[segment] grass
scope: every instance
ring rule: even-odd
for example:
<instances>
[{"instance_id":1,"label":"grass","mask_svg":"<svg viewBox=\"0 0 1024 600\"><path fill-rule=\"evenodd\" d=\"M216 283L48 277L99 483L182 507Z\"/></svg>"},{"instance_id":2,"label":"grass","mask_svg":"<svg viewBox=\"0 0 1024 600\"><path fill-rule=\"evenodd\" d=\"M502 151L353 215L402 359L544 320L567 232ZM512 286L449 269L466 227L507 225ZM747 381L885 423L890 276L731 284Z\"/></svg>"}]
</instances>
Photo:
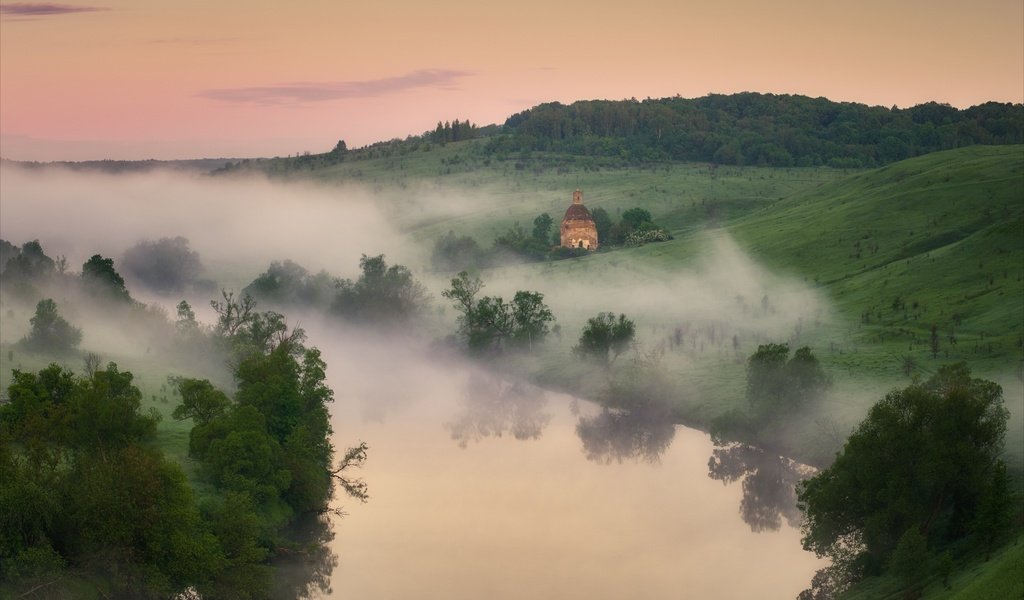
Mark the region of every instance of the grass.
<instances>
[{"instance_id":1,"label":"grass","mask_svg":"<svg viewBox=\"0 0 1024 600\"><path fill-rule=\"evenodd\" d=\"M920 597L921 600L1010 600L1024 598L1024 544L1018 539L995 552L988 561L975 558L964 564L957 565L950 579L948 590L937 576L933 575L926 584ZM891 575L866 579L842 596L842 600L900 600L905 597L900 582Z\"/></svg>"}]
</instances>

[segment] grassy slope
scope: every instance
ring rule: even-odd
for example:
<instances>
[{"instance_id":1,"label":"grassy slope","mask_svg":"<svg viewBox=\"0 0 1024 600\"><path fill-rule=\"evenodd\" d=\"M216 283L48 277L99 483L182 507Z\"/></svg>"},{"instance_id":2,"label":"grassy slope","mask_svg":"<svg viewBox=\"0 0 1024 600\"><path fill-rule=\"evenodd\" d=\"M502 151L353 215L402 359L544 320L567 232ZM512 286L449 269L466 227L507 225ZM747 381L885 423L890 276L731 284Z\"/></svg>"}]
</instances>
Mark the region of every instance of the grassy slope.
<instances>
[{"instance_id":1,"label":"grassy slope","mask_svg":"<svg viewBox=\"0 0 1024 600\"><path fill-rule=\"evenodd\" d=\"M851 177L794 197L746 218L730 229L752 254L775 268L792 271L823 286L848 319L860 323L855 339L900 354L911 354L927 373L935 366L927 348L932 324L939 327L941 360L970 360L979 372L995 375L1020 358L1024 334L1024 242L1024 146L1007 147L976 147L929 155ZM881 371L899 369L895 360ZM904 306L894 308L897 297Z\"/></svg>"},{"instance_id":2,"label":"grassy slope","mask_svg":"<svg viewBox=\"0 0 1024 600\"><path fill-rule=\"evenodd\" d=\"M958 565L950 579L950 588L946 590L937 576L933 576L924 589L920 600L988 600L1003 599L1010 600L1024 598L1024 543L1017 540L993 554L989 561L976 560L964 565ZM843 596L844 600L901 600L904 595L899 581L892 577L877 577L866 580Z\"/></svg>"},{"instance_id":3,"label":"grassy slope","mask_svg":"<svg viewBox=\"0 0 1024 600\"><path fill-rule=\"evenodd\" d=\"M849 372L897 382L905 357L913 358L919 375L928 376L941 364L965 359L976 375L990 378L1003 385L1011 420L1007 436L1008 457L1019 474L1024 463L1024 393L1021 386L1024 332L1024 146L974 147L920 157L861 174L794 196L740 220L730 230L743 246L765 263L817 282L841 312L845 329L858 353L830 354L824 359L836 373ZM937 357L930 350L931 325L935 325L940 338ZM898 297L903 306L893 308Z\"/></svg>"}]
</instances>

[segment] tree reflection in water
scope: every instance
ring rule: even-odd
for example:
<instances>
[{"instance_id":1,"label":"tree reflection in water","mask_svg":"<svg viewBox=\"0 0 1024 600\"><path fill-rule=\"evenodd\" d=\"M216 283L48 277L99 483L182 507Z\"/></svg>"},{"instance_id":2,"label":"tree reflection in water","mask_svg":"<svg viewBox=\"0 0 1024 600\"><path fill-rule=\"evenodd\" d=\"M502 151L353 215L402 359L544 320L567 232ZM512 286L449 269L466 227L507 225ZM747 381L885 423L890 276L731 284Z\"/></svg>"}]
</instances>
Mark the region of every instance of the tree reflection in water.
<instances>
[{"instance_id":1,"label":"tree reflection in water","mask_svg":"<svg viewBox=\"0 0 1024 600\"><path fill-rule=\"evenodd\" d=\"M597 416L587 417L580 417L576 427L576 431L583 444L584 451L588 460L609 465L613 460L620 463L626 459L637 459L653 464L659 462L661 454L670 446L675 434L675 427L669 410L659 405L651 405L628 411L624 411L605 408Z\"/></svg>"},{"instance_id":2,"label":"tree reflection in water","mask_svg":"<svg viewBox=\"0 0 1024 600\"><path fill-rule=\"evenodd\" d=\"M307 514L298 518L291 528L288 538L297 540L295 544L288 547L278 549L278 556L274 558L274 589L271 597L277 599L286 599L317 597L331 594L331 576L338 563L338 556L331 551L330 544L335 535L330 520L326 514Z\"/></svg>"},{"instance_id":3,"label":"tree reflection in water","mask_svg":"<svg viewBox=\"0 0 1024 600\"><path fill-rule=\"evenodd\" d=\"M709 460L709 477L727 484L742 478L743 497L739 509L743 519L754 532L777 531L780 527L783 516L791 527L799 527L801 515L796 503L795 484L814 473L814 469L752 446L737 443L728 446L715 448Z\"/></svg>"},{"instance_id":4,"label":"tree reflection in water","mask_svg":"<svg viewBox=\"0 0 1024 600\"><path fill-rule=\"evenodd\" d=\"M462 410L453 422L445 424L454 440L464 449L470 441L478 442L485 437L500 437L507 433L519 440L538 439L551 419L551 415L543 410L549 402L543 391L517 382L511 383L498 379L475 374L469 379L462 401Z\"/></svg>"}]
</instances>

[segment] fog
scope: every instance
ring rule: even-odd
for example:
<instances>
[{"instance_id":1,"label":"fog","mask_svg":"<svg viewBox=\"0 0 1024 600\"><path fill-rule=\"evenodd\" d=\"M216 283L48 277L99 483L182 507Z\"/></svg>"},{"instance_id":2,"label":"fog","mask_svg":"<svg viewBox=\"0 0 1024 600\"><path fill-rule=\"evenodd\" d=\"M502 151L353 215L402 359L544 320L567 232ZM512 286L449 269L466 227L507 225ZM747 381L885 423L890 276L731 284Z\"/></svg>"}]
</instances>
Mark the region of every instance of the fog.
<instances>
[{"instance_id":1,"label":"fog","mask_svg":"<svg viewBox=\"0 0 1024 600\"><path fill-rule=\"evenodd\" d=\"M205 265L205 276L228 290L240 290L275 260L291 259L313 273L324 269L333 276L354 277L360 255L385 254L389 263L407 264L430 291L436 308L454 315L440 295L451 274L430 272L428 259L433 240L416 240L402 231L419 222L452 217L487 208L489 200L481 190L452 190L423 185L387 192L356 185L330 186L269 180L260 176L226 178L168 172L114 175L51 168L26 170L5 165L0 182L0 237L18 245L38 238L49 256L65 256L73 272L93 253L115 258L115 268L126 249L139 241L184 236ZM637 321L639 338L655 344L678 328L719 344L735 335L745 340L787 339L830 320L828 305L812 288L796 280L774 275L756 265L726 234L709 233L700 237L686 266L656 261L656 266L639 265L610 253L587 261L563 261L546 266L516 265L483 271L484 294L510 298L519 288L541 291L565 333L572 338L588 317L603 311L623 312ZM179 298L159 298L126 277L133 296L145 302L160 302L170 311ZM190 297L193 306L202 311L208 298Z\"/></svg>"},{"instance_id":2,"label":"fog","mask_svg":"<svg viewBox=\"0 0 1024 600\"><path fill-rule=\"evenodd\" d=\"M38 238L49 255L66 255L71 265L79 265L94 253L118 259L127 248L142 239L185 236L208 266L239 271L223 273L224 278L253 275L273 260L289 258L313 271L324 269L338 273L340 265L354 271L360 254L386 252L399 261L413 255L372 195L358 187L331 189L304 184L274 182L261 177L222 178L166 172L114 175L72 171L56 168L42 170L5 167L0 178L0 194L5 198L0 208L0 237L18 244Z\"/></svg>"},{"instance_id":3,"label":"fog","mask_svg":"<svg viewBox=\"0 0 1024 600\"><path fill-rule=\"evenodd\" d=\"M613 596L676 597L682 588L709 599L779 592L777 597L794 597L821 563L800 549L791 485L797 478L789 460L747 452L716 452L706 434L677 426L668 405L652 403L631 412L603 408L514 379L460 356L443 338L454 331L456 313L440 295L452 274L429 271L430 240L415 240L415 223L465 215L489 201L481 192L410 186L401 192L267 180L261 177L223 178L163 172L115 175L48 169L26 171L6 166L0 176L0 237L18 245L37 238L49 257L66 256L71 274L93 253L118 260L136 241L183 236L200 256L207 278L238 292L273 261L290 259L313 273L322 269L338 277L356 277L360 255L385 254L389 264L407 264L433 297L419 327L383 334L315 312L283 309L291 326L301 326L323 353L335 399L332 414L338 451L363 439L372 447L364 476L371 486L370 504L355 507L342 496L334 502L349 514L330 535L318 530L335 554L319 558L313 578L318 595L417 595L424 590L442 597ZM549 264L511 265L483 271L484 294L510 298L519 289L542 291L563 332L551 345L567 353L585 320L601 311L623 312L636 321L640 353L664 349L676 335L683 347L671 366L683 374L708 368L700 359L705 350L739 356L733 345L792 339L831 320L828 305L809 285L763 270L725 234L708 233L698 237L687 260L661 259L639 267L617 253ZM206 324L213 321L209 294L158 295L127 281L132 297L149 305L129 320L69 291L53 290L63 315L84 330L82 349L120 360L122 370L150 369L173 333L174 305L185 296ZM25 334L32 306L6 302L2 340L10 344ZM186 375L209 376L201 364L211 358L191 356L195 371ZM382 576L391 570L407 574L399 579ZM585 375L604 383L602 373ZM740 568L750 577L732 576Z\"/></svg>"}]
</instances>

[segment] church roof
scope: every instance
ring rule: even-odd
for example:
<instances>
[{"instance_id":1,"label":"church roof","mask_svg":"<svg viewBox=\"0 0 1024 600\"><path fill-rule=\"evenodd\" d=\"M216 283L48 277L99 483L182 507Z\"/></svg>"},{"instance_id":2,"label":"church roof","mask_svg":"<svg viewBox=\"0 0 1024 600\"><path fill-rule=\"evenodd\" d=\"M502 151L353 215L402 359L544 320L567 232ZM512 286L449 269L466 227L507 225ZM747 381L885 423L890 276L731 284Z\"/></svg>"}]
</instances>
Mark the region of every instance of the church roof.
<instances>
[{"instance_id":1,"label":"church roof","mask_svg":"<svg viewBox=\"0 0 1024 600\"><path fill-rule=\"evenodd\" d=\"M563 221L576 220L592 221L593 219L588 209L581 203L575 203L570 205L565 214Z\"/></svg>"}]
</instances>

